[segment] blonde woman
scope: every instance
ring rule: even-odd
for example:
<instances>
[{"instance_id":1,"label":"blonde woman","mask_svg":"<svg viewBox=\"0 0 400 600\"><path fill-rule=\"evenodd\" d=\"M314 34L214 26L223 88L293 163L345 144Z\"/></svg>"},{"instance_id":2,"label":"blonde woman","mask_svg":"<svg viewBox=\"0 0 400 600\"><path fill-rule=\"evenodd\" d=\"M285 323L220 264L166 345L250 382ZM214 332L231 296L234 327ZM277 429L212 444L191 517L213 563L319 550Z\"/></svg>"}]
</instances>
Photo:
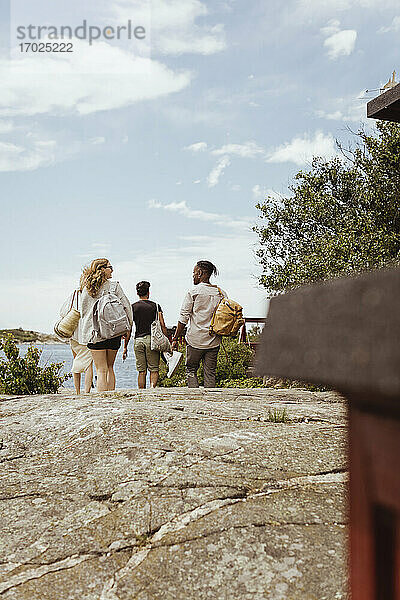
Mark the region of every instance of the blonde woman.
<instances>
[{"instance_id":1,"label":"blonde woman","mask_svg":"<svg viewBox=\"0 0 400 600\"><path fill-rule=\"evenodd\" d=\"M95 343L90 342L94 326L93 319L93 308L97 300L105 293L109 292L111 287L110 280L114 269L107 258L100 258L92 261L91 265L84 269L82 276L84 283L81 300L82 337L87 346L90 350L94 361L97 373L97 391L115 390L115 380L114 365L115 359L121 344L121 336ZM132 326L133 320L131 304L117 281L114 292L120 300L124 308L130 324Z\"/></svg>"}]
</instances>

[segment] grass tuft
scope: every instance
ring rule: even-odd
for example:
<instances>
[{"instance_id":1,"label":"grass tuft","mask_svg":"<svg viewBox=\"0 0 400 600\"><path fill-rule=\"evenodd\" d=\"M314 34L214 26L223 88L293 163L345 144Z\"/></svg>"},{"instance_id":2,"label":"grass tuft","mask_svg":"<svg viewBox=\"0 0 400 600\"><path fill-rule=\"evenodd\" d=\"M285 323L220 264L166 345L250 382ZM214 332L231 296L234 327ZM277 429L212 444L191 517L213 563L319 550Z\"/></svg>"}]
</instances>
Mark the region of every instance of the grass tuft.
<instances>
[{"instance_id":1,"label":"grass tuft","mask_svg":"<svg viewBox=\"0 0 400 600\"><path fill-rule=\"evenodd\" d=\"M267 421L275 423L287 423L289 420L288 414L286 408L280 410L276 408L272 409L274 410L269 409L268 412L267 417Z\"/></svg>"}]
</instances>

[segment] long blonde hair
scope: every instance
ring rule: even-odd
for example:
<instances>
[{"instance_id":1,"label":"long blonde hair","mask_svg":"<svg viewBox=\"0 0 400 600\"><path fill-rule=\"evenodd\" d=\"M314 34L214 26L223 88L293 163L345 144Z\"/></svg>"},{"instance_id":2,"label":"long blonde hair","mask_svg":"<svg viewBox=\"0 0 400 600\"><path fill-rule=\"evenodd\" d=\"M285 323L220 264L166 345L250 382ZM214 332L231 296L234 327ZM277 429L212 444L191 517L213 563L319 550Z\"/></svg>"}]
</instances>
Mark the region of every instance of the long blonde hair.
<instances>
[{"instance_id":1,"label":"long blonde hair","mask_svg":"<svg viewBox=\"0 0 400 600\"><path fill-rule=\"evenodd\" d=\"M105 268L109 262L107 258L99 258L94 260L93 260L90 266L84 268L80 279L80 285L82 290L85 286L90 296L95 297L98 293L101 287L106 280Z\"/></svg>"}]
</instances>

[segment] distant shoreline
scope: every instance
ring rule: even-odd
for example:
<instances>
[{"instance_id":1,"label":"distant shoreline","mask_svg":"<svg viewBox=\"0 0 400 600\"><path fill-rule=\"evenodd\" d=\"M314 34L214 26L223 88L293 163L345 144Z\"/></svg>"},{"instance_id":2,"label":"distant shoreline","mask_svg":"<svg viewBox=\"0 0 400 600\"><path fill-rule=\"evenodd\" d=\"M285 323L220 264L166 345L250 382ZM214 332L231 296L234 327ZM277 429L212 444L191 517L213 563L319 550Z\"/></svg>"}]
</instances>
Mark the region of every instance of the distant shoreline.
<instances>
[{"instance_id":1,"label":"distant shoreline","mask_svg":"<svg viewBox=\"0 0 400 600\"><path fill-rule=\"evenodd\" d=\"M55 344L63 345L64 344L68 344L68 341L64 342L59 339L53 334L43 333L31 330L24 330L21 328L14 329L0 329L0 336L4 336L10 333L17 344L22 344L37 343L46 345Z\"/></svg>"},{"instance_id":2,"label":"distant shoreline","mask_svg":"<svg viewBox=\"0 0 400 600\"><path fill-rule=\"evenodd\" d=\"M53 340L47 341L40 340L20 341L16 341L17 345L29 344L52 345L61 345L59 346L65 345L69 345L69 339L64 342L61 341L56 339L57 340L51 341Z\"/></svg>"}]
</instances>

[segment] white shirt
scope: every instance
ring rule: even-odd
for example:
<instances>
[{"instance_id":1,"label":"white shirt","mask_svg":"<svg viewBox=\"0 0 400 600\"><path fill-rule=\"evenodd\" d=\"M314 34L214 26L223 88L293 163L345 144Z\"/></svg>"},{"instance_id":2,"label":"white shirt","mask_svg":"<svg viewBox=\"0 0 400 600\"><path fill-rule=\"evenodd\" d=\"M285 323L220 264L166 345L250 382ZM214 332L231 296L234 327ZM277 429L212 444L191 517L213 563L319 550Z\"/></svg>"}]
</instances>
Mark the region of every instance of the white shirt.
<instances>
[{"instance_id":1,"label":"white shirt","mask_svg":"<svg viewBox=\"0 0 400 600\"><path fill-rule=\"evenodd\" d=\"M186 343L197 349L207 349L214 348L220 345L221 341L221 336L209 334L209 328L213 314L221 299L221 295L217 287L213 285L205 283L199 283L187 292L180 311L179 321L187 325ZM224 297L227 297L226 291L222 290Z\"/></svg>"}]
</instances>

